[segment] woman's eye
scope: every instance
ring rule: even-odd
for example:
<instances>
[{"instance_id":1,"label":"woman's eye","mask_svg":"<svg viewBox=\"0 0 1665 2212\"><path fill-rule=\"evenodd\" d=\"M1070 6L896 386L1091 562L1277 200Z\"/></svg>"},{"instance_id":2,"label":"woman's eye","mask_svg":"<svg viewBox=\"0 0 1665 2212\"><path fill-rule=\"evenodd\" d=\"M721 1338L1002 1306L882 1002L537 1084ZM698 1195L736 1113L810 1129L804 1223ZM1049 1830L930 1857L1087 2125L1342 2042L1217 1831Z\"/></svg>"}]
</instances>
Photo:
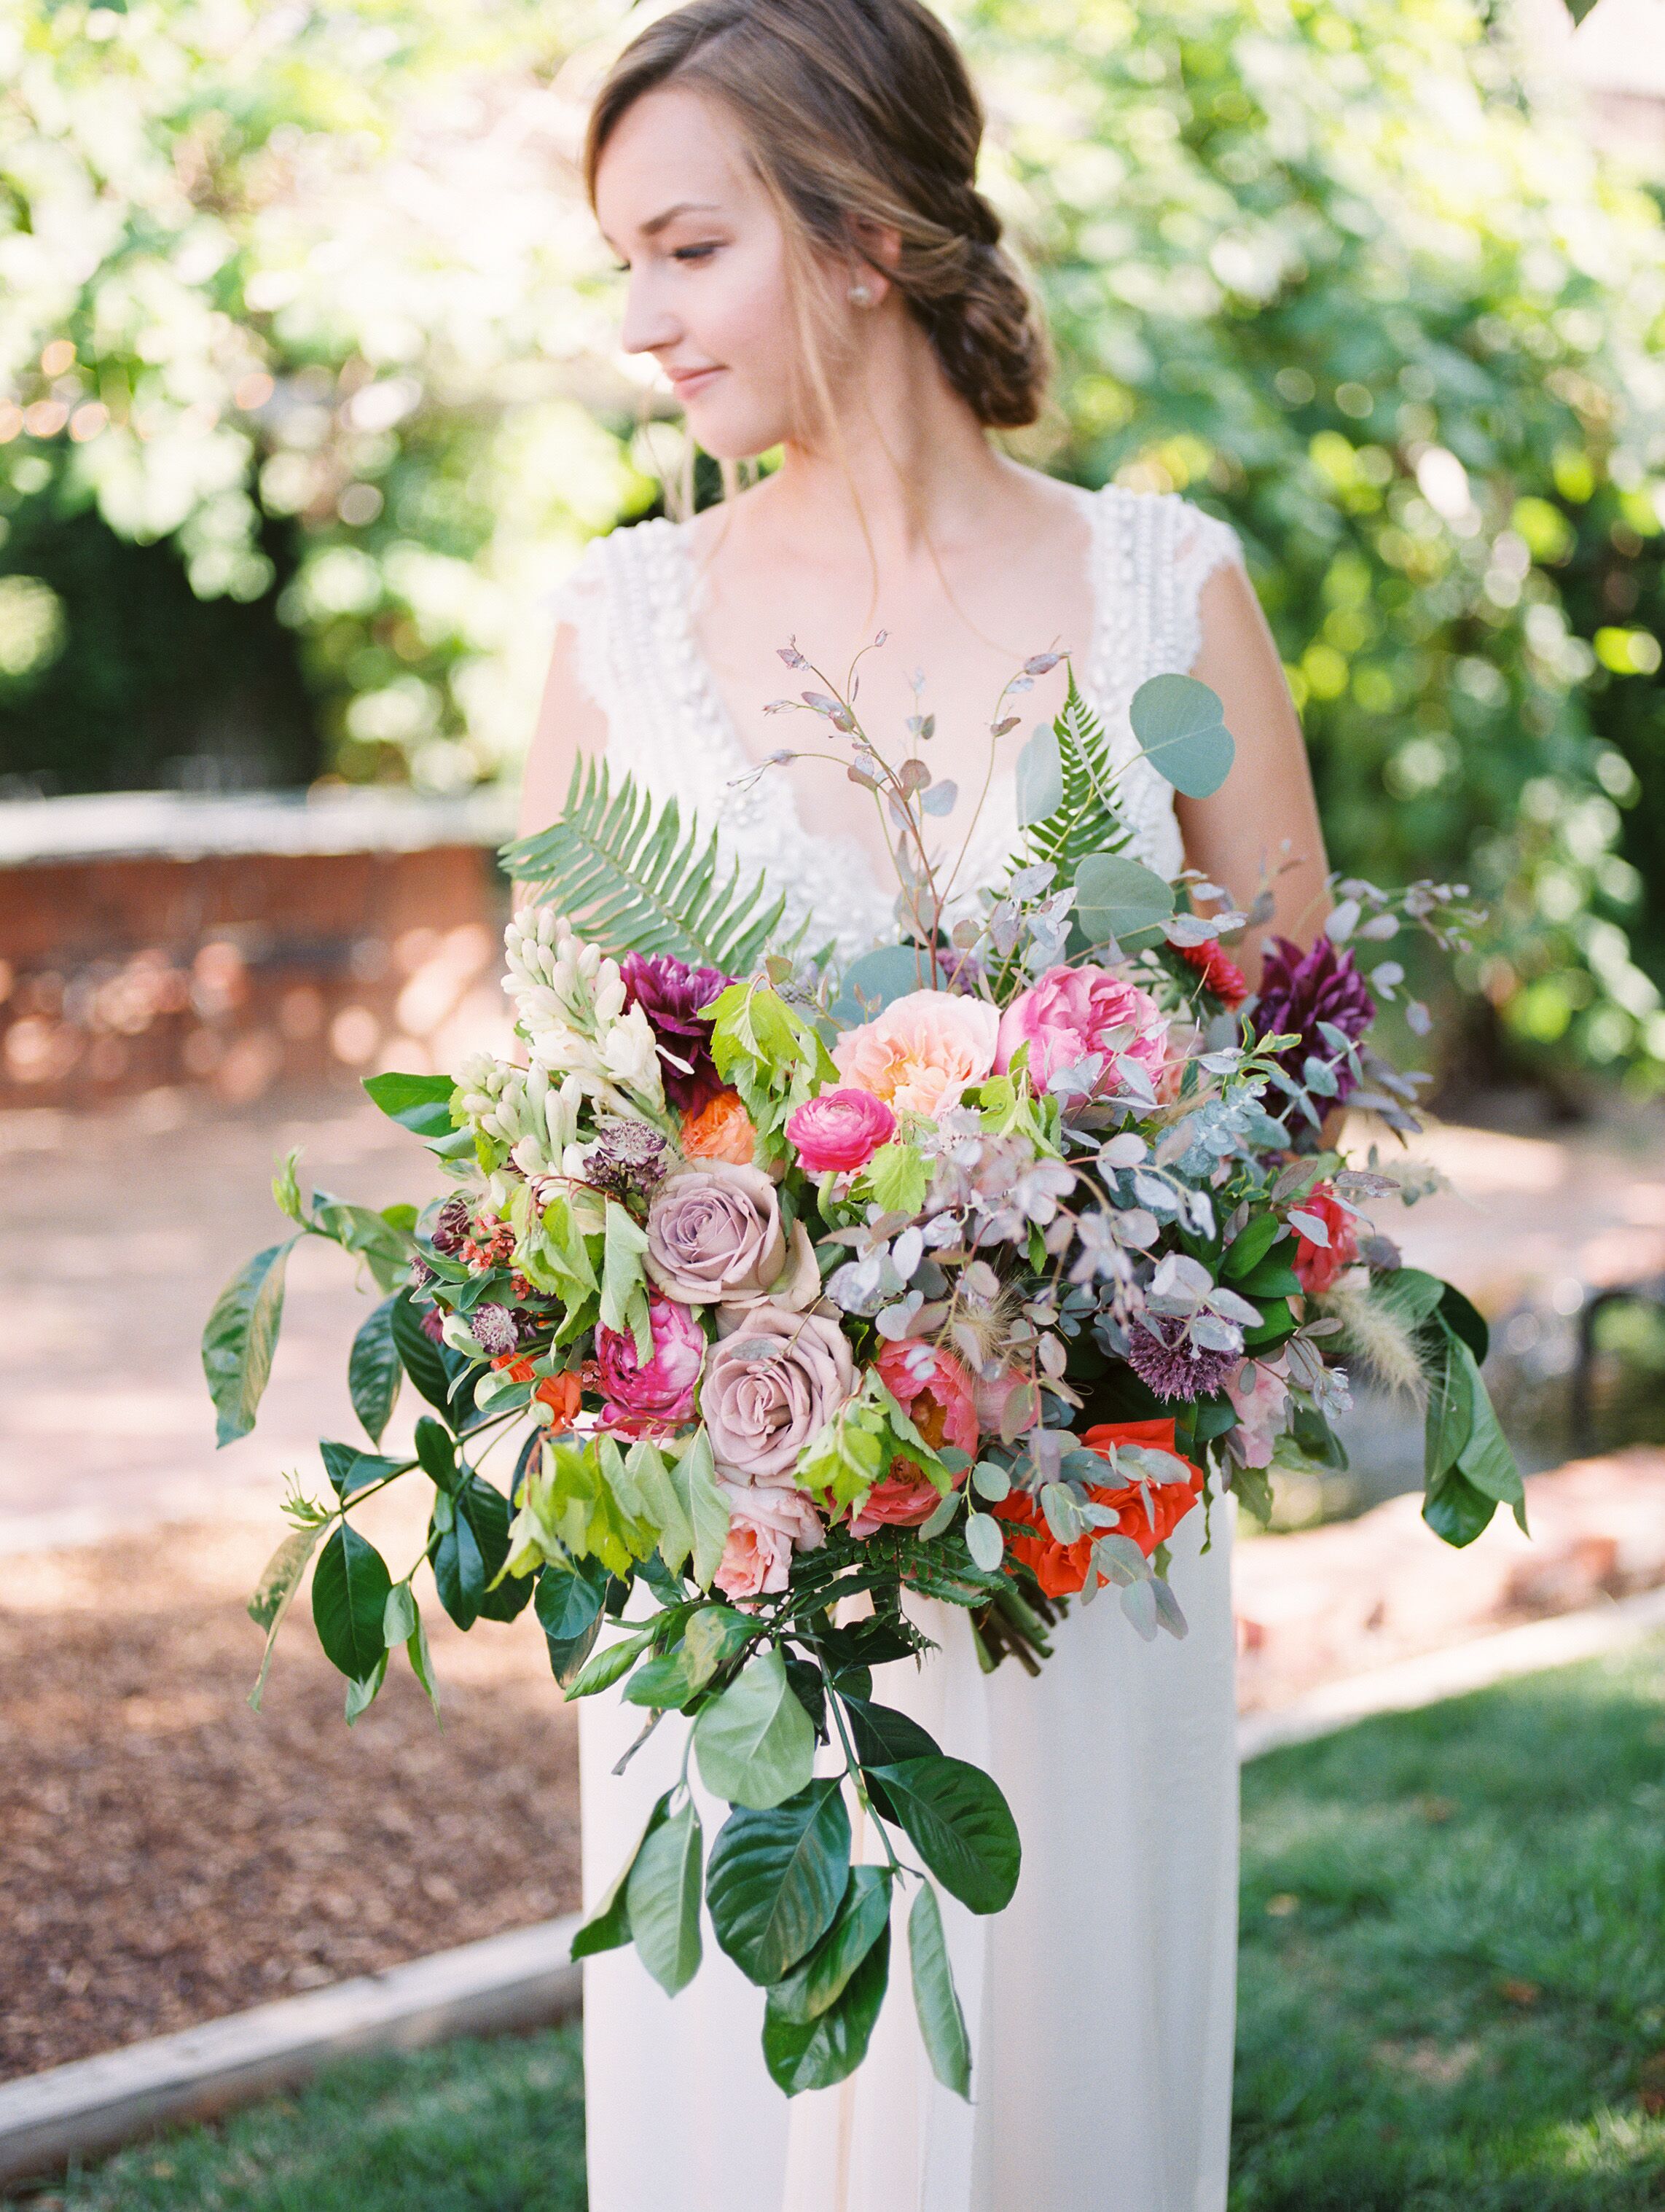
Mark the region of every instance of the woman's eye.
<instances>
[{"instance_id":1,"label":"woman's eye","mask_svg":"<svg viewBox=\"0 0 1665 2212\"><path fill-rule=\"evenodd\" d=\"M684 246L674 250L671 258L678 262L697 262L710 258L718 249L717 242L714 241Z\"/></svg>"}]
</instances>

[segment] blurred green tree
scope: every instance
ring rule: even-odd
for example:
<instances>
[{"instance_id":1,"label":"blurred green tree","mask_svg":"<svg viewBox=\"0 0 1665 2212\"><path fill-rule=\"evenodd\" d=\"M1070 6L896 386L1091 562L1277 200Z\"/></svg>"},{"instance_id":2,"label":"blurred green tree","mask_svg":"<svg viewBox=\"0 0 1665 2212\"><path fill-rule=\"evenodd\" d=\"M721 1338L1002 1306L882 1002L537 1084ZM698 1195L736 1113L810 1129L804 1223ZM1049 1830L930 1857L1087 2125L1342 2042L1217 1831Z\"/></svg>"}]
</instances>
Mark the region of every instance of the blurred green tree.
<instances>
[{"instance_id":1,"label":"blurred green tree","mask_svg":"<svg viewBox=\"0 0 1665 2212\"><path fill-rule=\"evenodd\" d=\"M1656 679L1665 622L1665 228L1656 201L1527 92L1498 13L1474 0L947 0L992 105L991 181L1031 249L1060 339L1059 405L1032 450L1077 478L1185 490L1238 526L1305 716L1337 862L1375 878L1461 875L1493 908L1494 933L1463 979L1519 1051L1665 1081L1665 696ZM530 729L543 639L538 605L587 535L655 498L649 396L614 360L611 284L571 170L590 46L623 25L621 2L353 0L327 12L154 0L126 9L16 0L0 33L0 732L8 744L64 659L97 649L52 583L39 520L94 509L118 539L170 544L199 599L274 609L294 634L334 773L453 789L500 771Z\"/></svg>"}]
</instances>

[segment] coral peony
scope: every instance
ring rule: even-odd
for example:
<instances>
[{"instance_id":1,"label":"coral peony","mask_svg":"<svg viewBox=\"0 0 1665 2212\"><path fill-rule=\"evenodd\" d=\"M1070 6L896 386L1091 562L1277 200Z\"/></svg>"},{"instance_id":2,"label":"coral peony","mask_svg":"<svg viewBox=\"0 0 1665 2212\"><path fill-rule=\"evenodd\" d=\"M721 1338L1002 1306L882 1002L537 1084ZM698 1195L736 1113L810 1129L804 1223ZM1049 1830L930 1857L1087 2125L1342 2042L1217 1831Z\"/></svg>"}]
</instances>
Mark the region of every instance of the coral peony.
<instances>
[{"instance_id":1,"label":"coral peony","mask_svg":"<svg viewBox=\"0 0 1665 2212\"><path fill-rule=\"evenodd\" d=\"M863 1089L842 1087L826 1091L797 1108L786 1124L786 1135L798 1151L799 1164L810 1175L859 1170L894 1133L896 1127L895 1114L883 1099Z\"/></svg>"},{"instance_id":2,"label":"coral peony","mask_svg":"<svg viewBox=\"0 0 1665 2212\"><path fill-rule=\"evenodd\" d=\"M1318 1027L1327 1022L1353 1041L1365 1034L1376 1017L1376 1006L1348 951L1322 935L1308 953L1282 937L1272 939L1264 951L1260 994L1250 1018L1256 1036L1293 1034L1297 1041L1279 1055L1279 1063L1294 1079L1302 1080L1304 1060L1310 1055L1333 1065L1338 1087L1333 1103L1341 1105L1358 1085L1351 1071Z\"/></svg>"},{"instance_id":3,"label":"coral peony","mask_svg":"<svg viewBox=\"0 0 1665 2212\"><path fill-rule=\"evenodd\" d=\"M940 991L921 990L895 1000L869 1023L848 1030L834 1045L832 1056L846 1085L886 1102L897 1111L911 1111L933 1119L958 1103L966 1089L984 1080L993 1070L1000 1024L998 1010L979 1000Z\"/></svg>"},{"instance_id":4,"label":"coral peony","mask_svg":"<svg viewBox=\"0 0 1665 2212\"><path fill-rule=\"evenodd\" d=\"M818 1549L825 1540L822 1524L809 1500L794 1489L757 1488L718 1478L718 1486L731 1512L728 1536L713 1580L732 1601L743 1601L786 1589L793 1553Z\"/></svg>"},{"instance_id":5,"label":"coral peony","mask_svg":"<svg viewBox=\"0 0 1665 2212\"><path fill-rule=\"evenodd\" d=\"M1093 1065L1093 1088L1107 1096L1127 1087L1109 1060L1113 1053L1141 1066L1153 1087L1162 1070L1168 1019L1148 993L1091 963L1076 969L1057 967L1048 970L1007 1007L1000 1020L996 1066L1004 1073L1020 1046L1027 1044L1029 1073L1036 1090L1047 1090L1056 1074L1086 1062Z\"/></svg>"},{"instance_id":6,"label":"coral peony","mask_svg":"<svg viewBox=\"0 0 1665 2212\"><path fill-rule=\"evenodd\" d=\"M703 1334L691 1309L652 1291L648 1303L654 1355L645 1364L639 1362L633 1334L596 1325L595 1340L600 1387L607 1395L601 1418L611 1427L684 1421L693 1413L696 1389L707 1347Z\"/></svg>"},{"instance_id":7,"label":"coral peony","mask_svg":"<svg viewBox=\"0 0 1665 2212\"><path fill-rule=\"evenodd\" d=\"M1036 1498L1015 1489L989 1510L1006 1522L1007 1553L1033 1571L1043 1591L1051 1597L1075 1595L1083 1589L1091 1567L1092 1536L1083 1536L1066 1547L1052 1535ZM1112 1533L1129 1537L1148 1559L1201 1497L1204 1472L1188 1461L1180 1462L1189 1470L1189 1480L1145 1485L1088 1486L1091 1502L1117 1512L1120 1520ZM1082 1446L1108 1459L1112 1445L1135 1444L1174 1454L1175 1425L1171 1419L1095 1425L1081 1437Z\"/></svg>"},{"instance_id":8,"label":"coral peony","mask_svg":"<svg viewBox=\"0 0 1665 2212\"><path fill-rule=\"evenodd\" d=\"M494 1358L490 1363L495 1370L506 1371L513 1382L537 1382L532 1394L533 1403L549 1407L552 1416L552 1425L563 1428L570 1424L580 1409L581 1396L580 1376L569 1370L538 1380L532 1359L526 1355L507 1354Z\"/></svg>"},{"instance_id":9,"label":"coral peony","mask_svg":"<svg viewBox=\"0 0 1665 2212\"><path fill-rule=\"evenodd\" d=\"M1320 1182L1294 1209L1321 1220L1330 1233L1328 1247L1316 1242L1297 1230L1298 1244L1291 1266L1305 1292L1310 1296L1322 1295L1358 1256L1355 1220L1334 1196L1331 1184Z\"/></svg>"},{"instance_id":10,"label":"coral peony","mask_svg":"<svg viewBox=\"0 0 1665 2212\"><path fill-rule=\"evenodd\" d=\"M699 1009L713 1001L732 979L714 968L692 969L670 955L647 956L632 951L621 961L619 971L629 1006L640 1006L649 1022L658 1046L664 1092L670 1103L684 1113L697 1114L721 1086L709 1053L713 1024L700 1018Z\"/></svg>"},{"instance_id":11,"label":"coral peony","mask_svg":"<svg viewBox=\"0 0 1665 2212\"><path fill-rule=\"evenodd\" d=\"M954 1354L918 1344L885 1343L876 1362L880 1378L908 1413L927 1444L936 1449L946 1444L975 1455L979 1434L973 1379ZM866 1539L882 1526L914 1527L927 1520L941 1501L939 1491L914 1460L900 1455L893 1459L885 1478L877 1483L850 1523L853 1536Z\"/></svg>"},{"instance_id":12,"label":"coral peony","mask_svg":"<svg viewBox=\"0 0 1665 2212\"><path fill-rule=\"evenodd\" d=\"M1234 1011L1249 995L1246 976L1215 939L1203 944L1176 947L1181 959L1197 973L1204 988L1228 1011Z\"/></svg>"},{"instance_id":13,"label":"coral peony","mask_svg":"<svg viewBox=\"0 0 1665 2212\"><path fill-rule=\"evenodd\" d=\"M687 1158L719 1158L743 1167L753 1164L757 1132L737 1092L727 1086L717 1091L697 1114L684 1115L681 1131L681 1147Z\"/></svg>"}]
</instances>

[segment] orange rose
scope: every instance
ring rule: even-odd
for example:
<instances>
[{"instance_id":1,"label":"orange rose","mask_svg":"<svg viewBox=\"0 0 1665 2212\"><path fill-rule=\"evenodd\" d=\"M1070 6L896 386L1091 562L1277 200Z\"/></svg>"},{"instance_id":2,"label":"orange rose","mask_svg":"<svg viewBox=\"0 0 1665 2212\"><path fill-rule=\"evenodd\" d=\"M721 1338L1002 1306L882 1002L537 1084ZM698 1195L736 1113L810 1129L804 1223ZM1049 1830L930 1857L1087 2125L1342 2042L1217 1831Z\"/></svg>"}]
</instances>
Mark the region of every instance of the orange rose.
<instances>
[{"instance_id":1,"label":"orange rose","mask_svg":"<svg viewBox=\"0 0 1665 2212\"><path fill-rule=\"evenodd\" d=\"M1073 1595L1083 1589L1091 1564L1092 1535L1065 1547L1052 1535L1036 1498L1015 1489L989 1510L1007 1523L1006 1548L1014 1558L1030 1568L1048 1596ZM1086 1495L1092 1503L1117 1510L1121 1519L1115 1533L1130 1537L1147 1558L1169 1536L1201 1495L1203 1471L1187 1460L1190 1481L1148 1485L1152 1512L1145 1512L1145 1487L1136 1484L1114 1487L1088 1485ZM1083 1447L1107 1458L1113 1444L1134 1444L1175 1453L1175 1422L1171 1419L1101 1425L1088 1429L1079 1440Z\"/></svg>"},{"instance_id":2,"label":"orange rose","mask_svg":"<svg viewBox=\"0 0 1665 2212\"><path fill-rule=\"evenodd\" d=\"M741 1166L753 1164L757 1133L736 1091L731 1087L720 1091L699 1113L683 1117L681 1146L686 1158L714 1158Z\"/></svg>"}]
</instances>

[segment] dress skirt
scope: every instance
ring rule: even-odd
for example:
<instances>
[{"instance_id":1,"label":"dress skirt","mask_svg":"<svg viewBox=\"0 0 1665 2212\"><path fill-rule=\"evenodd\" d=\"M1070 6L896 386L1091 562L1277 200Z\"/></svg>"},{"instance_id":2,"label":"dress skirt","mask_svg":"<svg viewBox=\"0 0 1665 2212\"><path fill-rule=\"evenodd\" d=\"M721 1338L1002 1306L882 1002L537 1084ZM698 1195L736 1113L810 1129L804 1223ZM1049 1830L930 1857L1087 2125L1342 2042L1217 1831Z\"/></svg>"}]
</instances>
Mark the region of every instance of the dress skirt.
<instances>
[{"instance_id":1,"label":"dress skirt","mask_svg":"<svg viewBox=\"0 0 1665 2212\"><path fill-rule=\"evenodd\" d=\"M977 1666L968 1619L951 1607L910 1607L940 1650L878 1670L874 1697L910 1712L950 1753L986 1767L1007 1796L1023 1841L1022 1877L1006 1912L980 1919L939 1890L974 2054L970 2106L935 2083L915 2023L904 1922L915 1885L899 1885L889 1991L865 2064L847 2083L789 2100L769 2081L759 2049L763 1997L717 1949L707 1922L705 1961L690 1987L667 1999L629 1949L584 1965L589 2212L1222 2212L1226 2201L1237 1939L1237 1786L1230 1572L1233 1504L1215 1500L1208 1550L1200 1510L1175 1531L1171 1579L1190 1626L1186 1638L1141 1642L1109 1589L1062 1623L1038 1680L1009 1661L989 1676ZM610 1771L646 1717L611 1691L580 1706L585 1906L605 1893L681 1765L685 1725L669 1717L619 1779ZM708 1854L727 1808L699 1796ZM883 1848L857 1824L856 1856L882 1860Z\"/></svg>"}]
</instances>

